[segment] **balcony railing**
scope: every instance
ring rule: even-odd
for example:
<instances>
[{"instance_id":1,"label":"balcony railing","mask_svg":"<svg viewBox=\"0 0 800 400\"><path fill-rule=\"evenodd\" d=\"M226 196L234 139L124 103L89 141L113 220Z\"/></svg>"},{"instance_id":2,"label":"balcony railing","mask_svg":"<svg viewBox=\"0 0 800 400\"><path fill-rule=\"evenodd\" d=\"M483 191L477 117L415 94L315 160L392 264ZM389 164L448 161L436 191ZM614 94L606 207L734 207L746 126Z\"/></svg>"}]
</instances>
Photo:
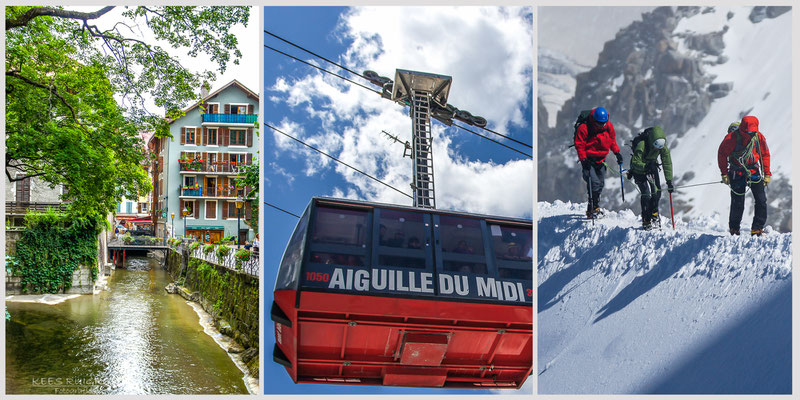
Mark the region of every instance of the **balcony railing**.
<instances>
[{"instance_id":1,"label":"balcony railing","mask_svg":"<svg viewBox=\"0 0 800 400\"><path fill-rule=\"evenodd\" d=\"M256 114L203 114L203 123L231 123L248 124L252 124L257 121L258 115Z\"/></svg>"},{"instance_id":2,"label":"balcony railing","mask_svg":"<svg viewBox=\"0 0 800 400\"><path fill-rule=\"evenodd\" d=\"M212 162L203 160L204 161L191 161L189 162L179 161L180 167L180 171L210 172L219 173L229 173L238 174L241 166L250 164L242 162L239 163L227 161L216 161Z\"/></svg>"},{"instance_id":3,"label":"balcony railing","mask_svg":"<svg viewBox=\"0 0 800 400\"><path fill-rule=\"evenodd\" d=\"M26 214L28 210L39 212L44 212L48 209L52 209L57 212L62 213L67 211L68 204L64 203L50 203L28 202L6 202L6 215L22 215Z\"/></svg>"},{"instance_id":4,"label":"balcony railing","mask_svg":"<svg viewBox=\"0 0 800 400\"><path fill-rule=\"evenodd\" d=\"M242 188L234 188L224 187L224 185L206 187L202 186L194 187L179 187L180 196L207 197L221 197L234 199L240 196L246 198L249 193L249 191Z\"/></svg>"}]
</instances>

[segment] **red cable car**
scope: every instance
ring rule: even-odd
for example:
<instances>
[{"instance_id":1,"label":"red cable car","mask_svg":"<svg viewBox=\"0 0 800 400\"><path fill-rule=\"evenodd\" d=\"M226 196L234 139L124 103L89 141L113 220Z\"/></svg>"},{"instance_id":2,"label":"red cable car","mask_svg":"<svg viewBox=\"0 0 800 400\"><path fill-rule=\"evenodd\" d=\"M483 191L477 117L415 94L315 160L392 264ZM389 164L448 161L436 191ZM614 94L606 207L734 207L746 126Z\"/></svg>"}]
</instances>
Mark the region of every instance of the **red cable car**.
<instances>
[{"instance_id":1,"label":"red cable car","mask_svg":"<svg viewBox=\"0 0 800 400\"><path fill-rule=\"evenodd\" d=\"M356 201L314 197L299 221L285 251L276 280L271 318L275 323L276 344L273 353L273 361L283 364L294 382L452 388L520 388L532 371L532 221Z\"/></svg>"}]
</instances>

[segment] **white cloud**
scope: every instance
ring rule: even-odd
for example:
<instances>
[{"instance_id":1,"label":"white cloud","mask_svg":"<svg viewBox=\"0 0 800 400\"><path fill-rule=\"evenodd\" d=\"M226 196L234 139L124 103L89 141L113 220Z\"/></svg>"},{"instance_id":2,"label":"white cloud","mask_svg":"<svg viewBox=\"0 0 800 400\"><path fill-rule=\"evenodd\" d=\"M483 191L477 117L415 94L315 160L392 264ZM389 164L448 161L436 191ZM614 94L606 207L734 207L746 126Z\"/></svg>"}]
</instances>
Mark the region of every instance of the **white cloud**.
<instances>
[{"instance_id":1,"label":"white cloud","mask_svg":"<svg viewBox=\"0 0 800 400\"><path fill-rule=\"evenodd\" d=\"M532 27L530 20L531 8L426 7L422 8L370 7L353 9L343 16L336 33L344 42L352 44L345 53L343 64L357 71L369 69L393 78L396 68L451 75L453 80L449 103L490 120L490 126L504 131L512 126L531 126L521 112L531 100ZM404 107L381 98L373 93L317 71L310 71L306 76L273 79L270 89L284 94L283 102L321 123L321 132L311 132L285 119L281 123L288 132L410 195L411 159L402 157L404 146L388 139L381 131L387 131L405 141L411 139L411 122ZM434 164L437 207L473 212L531 217L533 160L513 160L502 164L487 160L474 160L461 153L455 143L469 133L446 132L443 125L433 122ZM356 188L336 188L330 193L334 196L411 205L409 198L338 163L320 162L305 149L277 137L276 133L276 145L282 153L291 152L306 158L306 174L313 175L332 168Z\"/></svg>"}]
</instances>

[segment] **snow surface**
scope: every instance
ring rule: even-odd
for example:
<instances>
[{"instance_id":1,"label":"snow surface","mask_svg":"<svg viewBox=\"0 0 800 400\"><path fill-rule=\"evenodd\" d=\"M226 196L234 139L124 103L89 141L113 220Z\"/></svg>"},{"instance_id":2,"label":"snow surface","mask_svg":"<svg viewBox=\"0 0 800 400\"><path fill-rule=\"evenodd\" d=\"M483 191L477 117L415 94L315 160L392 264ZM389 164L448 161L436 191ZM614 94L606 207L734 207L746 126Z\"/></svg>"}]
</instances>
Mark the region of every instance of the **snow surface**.
<instances>
[{"instance_id":1,"label":"snow surface","mask_svg":"<svg viewBox=\"0 0 800 400\"><path fill-rule=\"evenodd\" d=\"M541 394L719 393L723 394L791 393L791 233L768 232L764 237L728 236L723 225L711 217L697 218L687 223L677 221L676 231L663 216L661 230L641 231L638 217L632 211L611 212L593 223L584 219L585 204L556 203L538 203L538 387Z\"/></svg>"},{"instance_id":2,"label":"snow surface","mask_svg":"<svg viewBox=\"0 0 800 400\"><path fill-rule=\"evenodd\" d=\"M682 19L676 28L675 33L695 32L704 33L722 31L725 25L729 27L723 38L725 45L723 56L728 57L727 63L706 66L706 73L716 76L714 83L733 82L733 89L727 96L714 100L705 118L670 147L676 177L675 186L720 181L720 173L717 163L717 151L730 123L741 119L742 115L754 115L760 120L760 130L765 136L770 150L773 181L777 179L790 180L792 131L791 118L792 99L791 92L791 17L791 12L754 24L748 18L752 7L714 7L714 11ZM727 208L730 202L728 189L721 185L707 185L677 191L675 197L690 203L694 207L684 215L693 218L720 211L720 221L727 219ZM752 198L747 195L745 215L752 215ZM681 179L685 172L695 173L692 178L687 180ZM677 39L681 48L686 49L682 39ZM727 20L728 11L733 12L733 18Z\"/></svg>"}]
</instances>

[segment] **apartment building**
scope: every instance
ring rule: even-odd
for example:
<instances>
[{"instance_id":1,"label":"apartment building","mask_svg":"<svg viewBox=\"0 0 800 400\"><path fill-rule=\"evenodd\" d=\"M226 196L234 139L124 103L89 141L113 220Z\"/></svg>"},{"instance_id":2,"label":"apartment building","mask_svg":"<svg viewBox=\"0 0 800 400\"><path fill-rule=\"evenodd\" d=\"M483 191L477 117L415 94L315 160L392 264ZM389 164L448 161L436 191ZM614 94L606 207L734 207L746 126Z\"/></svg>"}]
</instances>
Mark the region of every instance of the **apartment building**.
<instances>
[{"instance_id":1,"label":"apartment building","mask_svg":"<svg viewBox=\"0 0 800 400\"><path fill-rule=\"evenodd\" d=\"M169 121L172 138L152 138L148 144L150 151L157 154L153 164L153 186L152 213L157 237L190 236L205 242L215 242L230 236L239 237L242 243L252 240L256 232L245 222L250 219L252 211L248 202L243 202L251 188L236 188L236 180L241 179L240 168L244 165L251 165L257 157L258 144L254 129L257 125L258 95L234 79L215 91L203 97L201 101L186 109L182 117Z\"/></svg>"}]
</instances>

